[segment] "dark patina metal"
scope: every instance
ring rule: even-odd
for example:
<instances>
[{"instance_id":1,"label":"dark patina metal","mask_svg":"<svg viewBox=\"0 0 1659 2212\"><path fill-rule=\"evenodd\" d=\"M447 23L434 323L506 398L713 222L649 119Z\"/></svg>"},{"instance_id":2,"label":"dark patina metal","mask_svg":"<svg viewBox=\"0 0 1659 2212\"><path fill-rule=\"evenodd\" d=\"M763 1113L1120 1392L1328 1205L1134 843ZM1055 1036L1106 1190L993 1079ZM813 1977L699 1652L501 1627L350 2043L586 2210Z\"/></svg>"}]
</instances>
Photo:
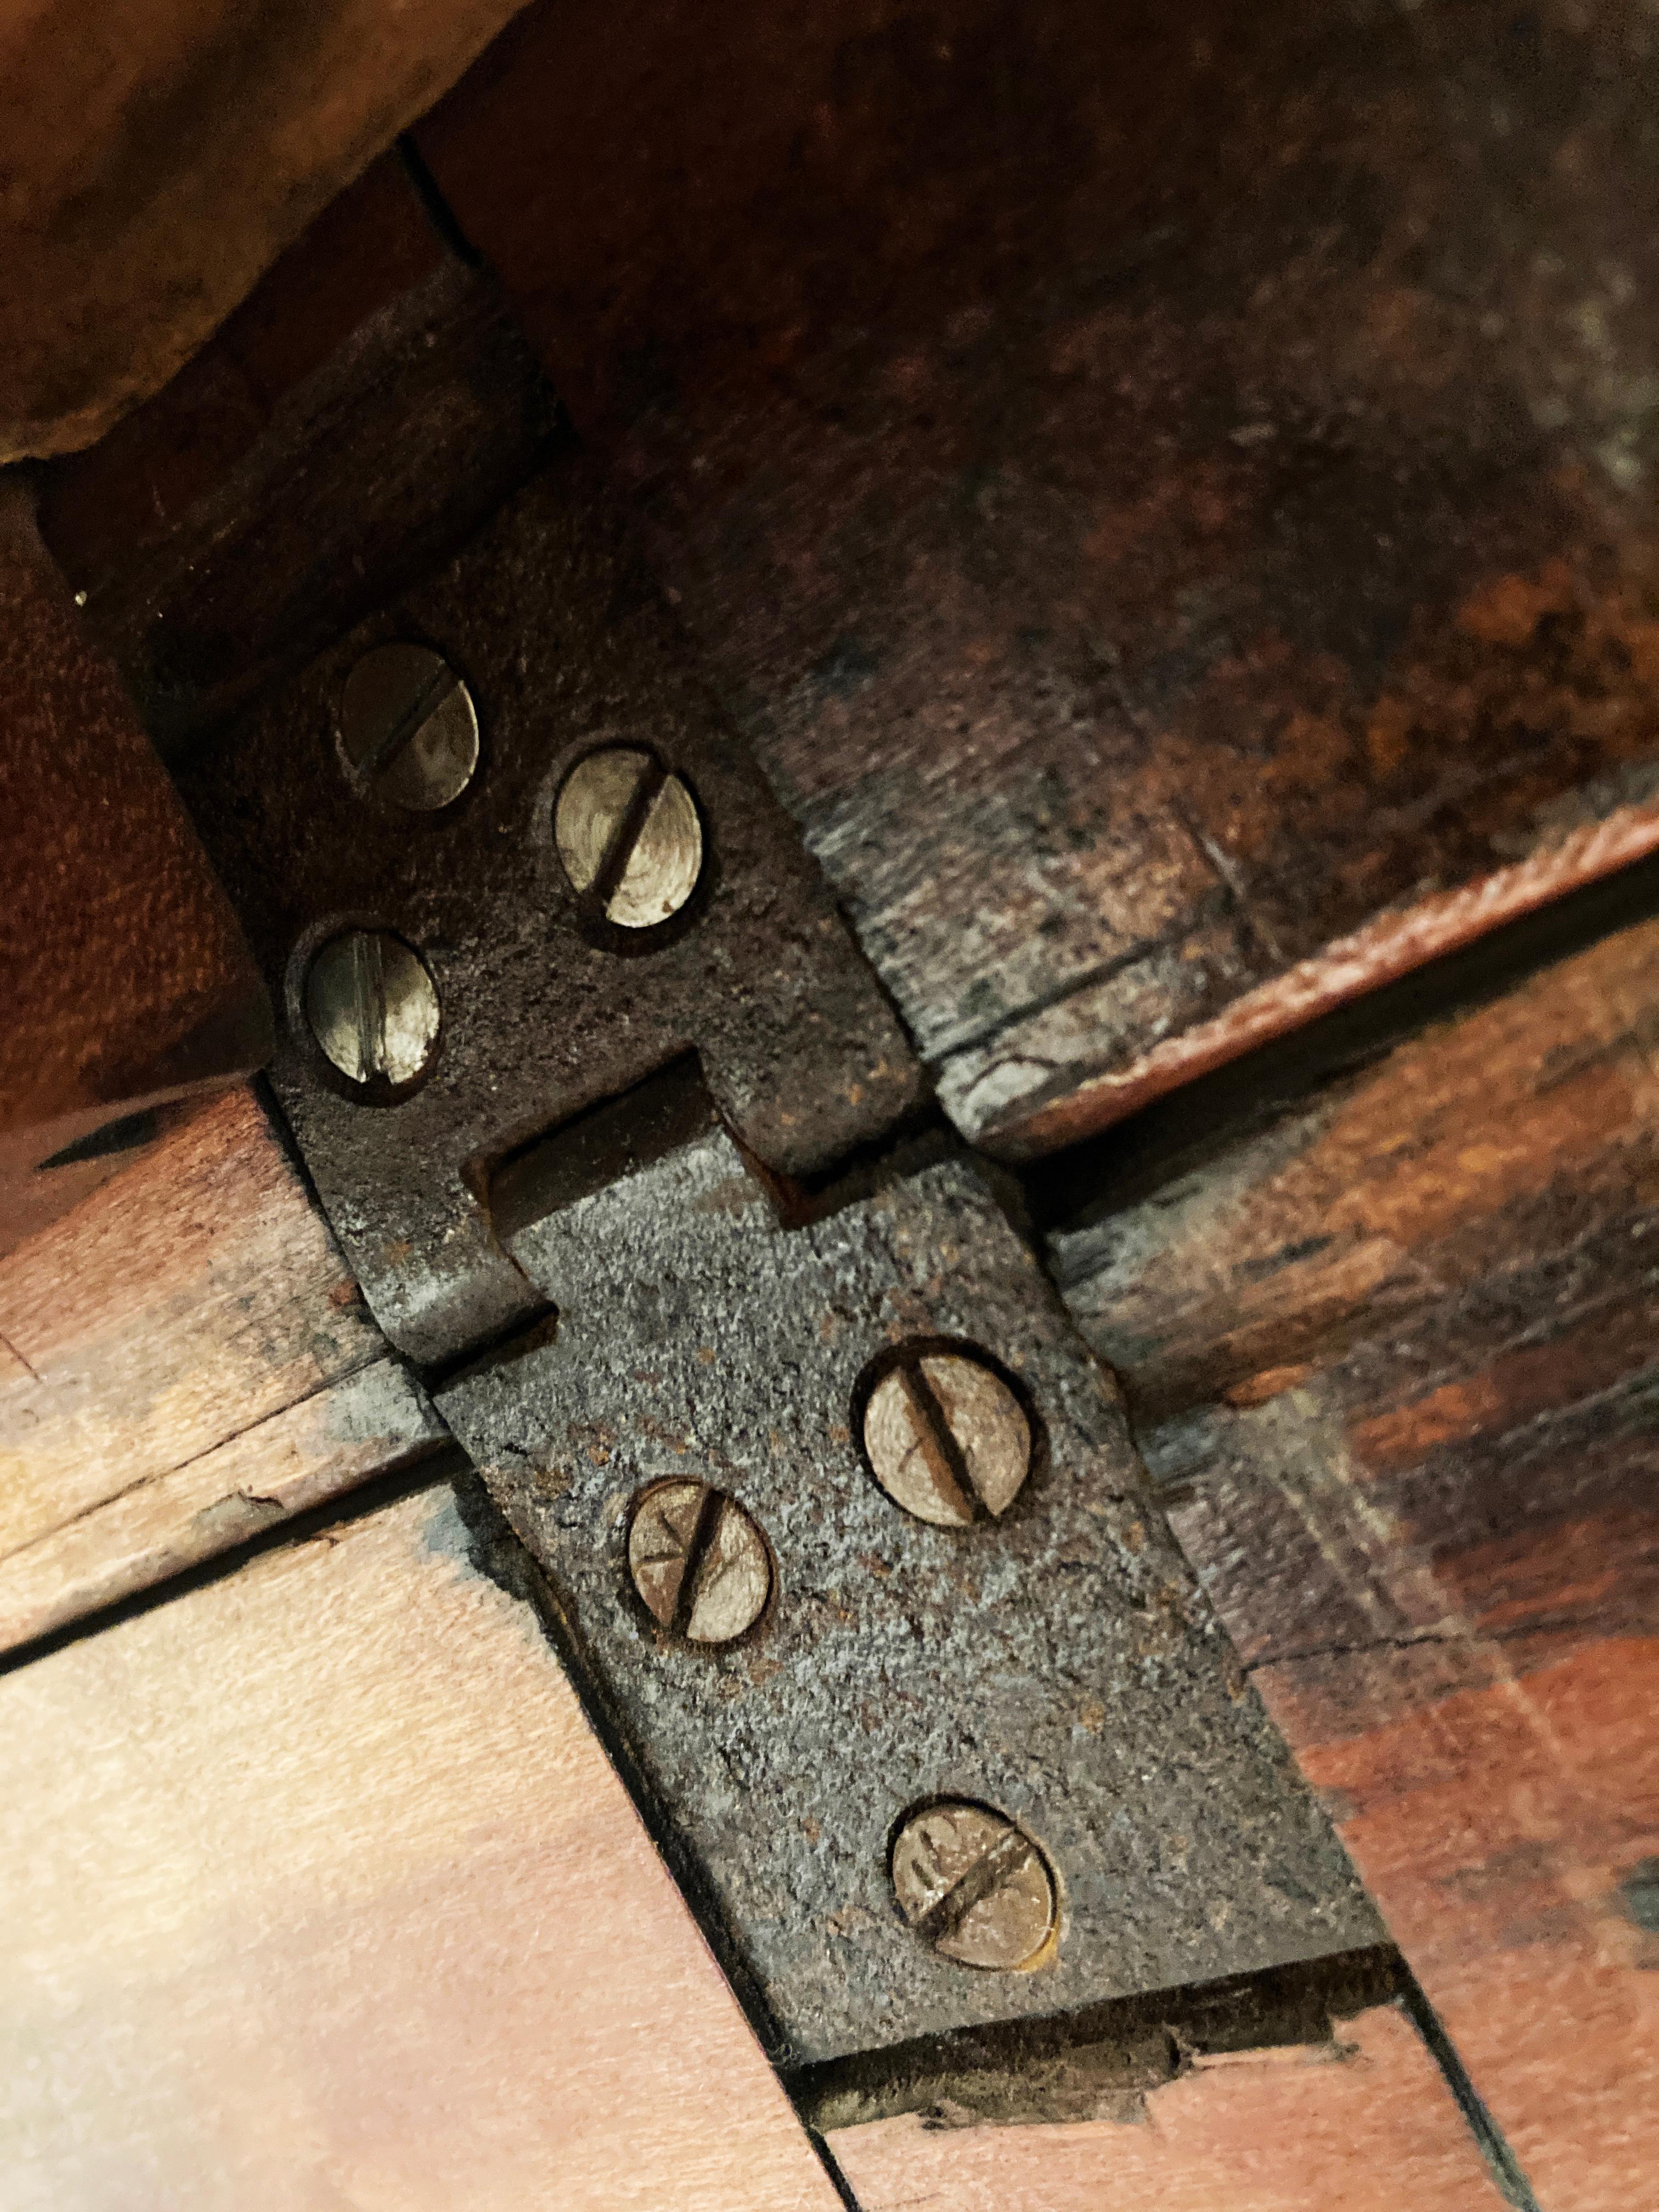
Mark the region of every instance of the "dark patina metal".
<instances>
[{"instance_id":1,"label":"dark patina metal","mask_svg":"<svg viewBox=\"0 0 1659 2212\"><path fill-rule=\"evenodd\" d=\"M431 580L374 616L265 702L184 782L286 1014L271 1075L333 1224L377 1318L396 1345L422 1362L446 1361L536 1310L541 1297L503 1252L492 1230L488 1192L499 1167L527 1142L693 1050L724 1115L757 1159L791 1176L814 1173L889 1129L915 1098L919 1076L903 1035L784 814L693 671L672 613L635 563L576 462L542 475ZM555 799L574 764L591 751L623 742L645 747L693 793L705 851L695 896L659 928L617 929L589 910L569 880L554 839ZM346 772L337 725L343 683L368 647L397 638L435 648L468 685L483 730L480 766L463 797L437 813L413 815ZM429 1073L406 1095L353 1091L317 1048L304 1005L309 963L332 938L354 927L392 932L420 954L437 986L442 1024Z\"/></svg>"},{"instance_id":2,"label":"dark patina metal","mask_svg":"<svg viewBox=\"0 0 1659 2212\"><path fill-rule=\"evenodd\" d=\"M557 1326L453 1379L439 1405L553 1583L556 1606L673 1826L706 1871L726 1925L793 2056L811 2061L991 2021L1048 2015L1113 1996L1194 1983L1377 1940L1375 1917L1153 1507L1111 1384L1089 1355L975 1165L952 1159L890 1177L821 1217L789 1228L707 1110L702 1124L598 1189L553 1169L540 1188L568 1201L507 1231L516 1258L558 1311ZM994 1354L1028 1404L1036 1443L1031 1476L1000 1519L936 1528L904 1513L878 1487L856 1443L856 1407L884 1357L914 1340L975 1343ZM906 1923L889 1870L892 1840L915 1808L943 1797L994 1808L1035 1844L1060 1888L1060 1940L1030 1972L983 1972L939 1954ZM709 1484L752 1515L773 1555L771 1595L757 1623L730 1646L697 1648L659 1625L633 1587L628 1543L639 1499L667 1479Z\"/></svg>"}]
</instances>

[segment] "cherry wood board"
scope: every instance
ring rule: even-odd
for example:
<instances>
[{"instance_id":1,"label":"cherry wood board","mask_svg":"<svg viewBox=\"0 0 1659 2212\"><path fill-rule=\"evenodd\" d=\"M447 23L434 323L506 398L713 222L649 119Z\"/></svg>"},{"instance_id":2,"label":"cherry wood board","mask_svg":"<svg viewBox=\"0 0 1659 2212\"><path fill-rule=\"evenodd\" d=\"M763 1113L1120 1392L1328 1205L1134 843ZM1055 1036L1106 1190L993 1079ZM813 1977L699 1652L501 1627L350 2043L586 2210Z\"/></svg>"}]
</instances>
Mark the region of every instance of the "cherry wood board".
<instances>
[{"instance_id":1,"label":"cherry wood board","mask_svg":"<svg viewBox=\"0 0 1659 2212\"><path fill-rule=\"evenodd\" d=\"M477 1570L455 1492L442 1483L301 1542L270 1550L224 1577L14 1671L0 1681L0 1877L9 1902L0 1934L0 2195L12 2212L102 2212L141 2203L179 2212L314 2212L345 2206L600 2212L832 2212L836 2194L528 1609Z\"/></svg>"}]
</instances>

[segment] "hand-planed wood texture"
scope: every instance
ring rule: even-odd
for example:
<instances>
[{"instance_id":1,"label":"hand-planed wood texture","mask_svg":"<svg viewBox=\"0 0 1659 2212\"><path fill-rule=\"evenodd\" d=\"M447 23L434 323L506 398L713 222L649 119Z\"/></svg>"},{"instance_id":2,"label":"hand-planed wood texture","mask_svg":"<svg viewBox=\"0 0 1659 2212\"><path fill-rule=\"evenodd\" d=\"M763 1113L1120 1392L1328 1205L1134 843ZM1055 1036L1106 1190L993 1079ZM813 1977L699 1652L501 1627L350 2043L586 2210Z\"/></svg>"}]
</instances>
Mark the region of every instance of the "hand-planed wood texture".
<instances>
[{"instance_id":1,"label":"hand-planed wood texture","mask_svg":"<svg viewBox=\"0 0 1659 2212\"><path fill-rule=\"evenodd\" d=\"M119 2204L191 2212L312 2212L380 2205L406 2212L518 2212L543 2204L580 2212L834 2212L835 2193L528 1609L477 1570L453 1492L444 1484L286 1547L0 1680L0 1881L8 1902L0 1926L0 2197L10 2212L108 2212Z\"/></svg>"},{"instance_id":2,"label":"hand-planed wood texture","mask_svg":"<svg viewBox=\"0 0 1659 2212\"><path fill-rule=\"evenodd\" d=\"M1633 0L1504 11L1091 4L1091 0L849 0L793 11L668 0L550 0L516 21L416 134L451 207L513 291L580 428L611 458L717 684L840 893L965 1131L1014 1155L1060 1145L1252 1044L1659 845L1653 509L1659 52Z\"/></svg>"},{"instance_id":3,"label":"hand-planed wood texture","mask_svg":"<svg viewBox=\"0 0 1659 2212\"><path fill-rule=\"evenodd\" d=\"M1659 1460L1653 1235L1659 1227L1659 925L1640 925L1542 973L1496 1002L1437 1027L1135 1206L1055 1239L1073 1310L1121 1376L1177 1531L1475 2081L1549 2212L1609 2212L1644 2199L1659 2167Z\"/></svg>"},{"instance_id":4,"label":"hand-planed wood texture","mask_svg":"<svg viewBox=\"0 0 1659 2212\"><path fill-rule=\"evenodd\" d=\"M24 1641L215 1553L270 1522L429 1450L447 1434L403 1365L389 1356L309 1195L251 1091L242 1087L179 1122L144 1156L66 1217L0 1262L0 1649Z\"/></svg>"},{"instance_id":5,"label":"hand-planed wood texture","mask_svg":"<svg viewBox=\"0 0 1659 2212\"><path fill-rule=\"evenodd\" d=\"M49 0L0 15L0 136L7 164L0 247L7 279L0 301L0 460L86 445L185 362L308 220L439 95L514 11L507 0L320 0L301 11L274 0L144 0L115 12L70 0Z\"/></svg>"},{"instance_id":6,"label":"hand-planed wood texture","mask_svg":"<svg viewBox=\"0 0 1659 2212\"><path fill-rule=\"evenodd\" d=\"M1148 2095L1139 2122L1103 2120L1055 2125L930 2127L915 2115L832 2131L827 2141L865 2212L1498 2212L1504 2201L1443 2081L1404 2014L1385 2005L1338 2026L1339 2044L1228 2053L1224 2063L1205 2063Z\"/></svg>"}]
</instances>

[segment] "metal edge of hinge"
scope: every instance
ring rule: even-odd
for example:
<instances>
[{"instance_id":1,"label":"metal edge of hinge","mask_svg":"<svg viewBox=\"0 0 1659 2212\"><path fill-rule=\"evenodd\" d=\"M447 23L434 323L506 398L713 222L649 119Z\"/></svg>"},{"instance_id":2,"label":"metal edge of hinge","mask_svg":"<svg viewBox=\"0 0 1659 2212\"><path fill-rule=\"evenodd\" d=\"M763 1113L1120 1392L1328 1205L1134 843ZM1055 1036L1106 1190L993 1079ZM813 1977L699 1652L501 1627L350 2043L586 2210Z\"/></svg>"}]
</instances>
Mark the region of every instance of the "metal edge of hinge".
<instances>
[{"instance_id":1,"label":"metal edge of hinge","mask_svg":"<svg viewBox=\"0 0 1659 2212\"><path fill-rule=\"evenodd\" d=\"M684 639L579 461L565 458L523 489L441 571L359 625L180 776L283 1013L271 1085L369 1306L392 1342L425 1370L439 1408L551 1585L568 1648L714 1903L724 1942L769 2014L774 2051L804 2063L1374 1942L1376 1921L1147 1494L1116 1396L1009 1218L998 1176L940 1131L907 1149L922 1078L896 1018L786 817L697 678Z\"/></svg>"}]
</instances>

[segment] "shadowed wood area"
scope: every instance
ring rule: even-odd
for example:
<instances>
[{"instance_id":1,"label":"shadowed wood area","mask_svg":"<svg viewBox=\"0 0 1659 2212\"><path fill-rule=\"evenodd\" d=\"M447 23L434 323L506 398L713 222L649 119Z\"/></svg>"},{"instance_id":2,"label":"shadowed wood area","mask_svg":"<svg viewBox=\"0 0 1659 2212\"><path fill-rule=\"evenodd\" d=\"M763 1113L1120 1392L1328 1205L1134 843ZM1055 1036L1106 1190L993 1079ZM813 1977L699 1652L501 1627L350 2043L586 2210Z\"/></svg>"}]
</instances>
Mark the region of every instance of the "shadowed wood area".
<instances>
[{"instance_id":1,"label":"shadowed wood area","mask_svg":"<svg viewBox=\"0 0 1659 2212\"><path fill-rule=\"evenodd\" d=\"M1504 2202L1443 2079L1401 2012L1382 2006L1337 2025L1338 2043L1230 2052L1150 2093L1139 2118L1050 2125L928 2127L917 2115L834 2130L827 2139L864 2212L935 2207L959 2212L1499 2212Z\"/></svg>"},{"instance_id":2,"label":"shadowed wood area","mask_svg":"<svg viewBox=\"0 0 1659 2212\"><path fill-rule=\"evenodd\" d=\"M140 2203L179 2212L300 2212L384 2204L404 2212L519 2212L543 2203L576 2212L834 2212L836 2195L529 1610L478 1570L453 1492L443 1484L287 1547L0 1680L0 1881L9 1902L0 1935L0 2196L10 2212L100 2212Z\"/></svg>"},{"instance_id":3,"label":"shadowed wood area","mask_svg":"<svg viewBox=\"0 0 1659 2212\"><path fill-rule=\"evenodd\" d=\"M503 294L582 435L626 497L713 681L829 876L964 1132L1013 1158L1060 1148L1256 1046L1659 848L1659 540L1653 532L1659 61L1636 0L1555 1L1520 15L1191 1L1174 9L1057 0L849 0L783 15L740 0L557 0L515 21L415 133L452 216L494 274L443 264L406 179L384 164L342 199L160 402L48 480L46 533L161 735L182 742L431 563L527 471L548 429Z\"/></svg>"},{"instance_id":4,"label":"shadowed wood area","mask_svg":"<svg viewBox=\"0 0 1659 2212\"><path fill-rule=\"evenodd\" d=\"M0 15L0 136L7 164L0 246L8 279L0 301L0 461L88 445L183 364L311 217L439 95L514 11L508 0L320 0L300 11L273 0L146 0L114 12L73 0L49 0Z\"/></svg>"},{"instance_id":5,"label":"shadowed wood area","mask_svg":"<svg viewBox=\"0 0 1659 2212\"><path fill-rule=\"evenodd\" d=\"M1126 1384L1144 1451L1184 1544L1490 2109L1551 2212L1608 2212L1640 2200L1659 2161L1651 2082L1659 2063L1659 1936L1651 1878L1659 1856L1659 1758L1651 1719L1659 1692L1659 1458L1652 1237L1659 1194L1659 927L1644 923L1546 971L1492 1004L1435 1028L1132 1206L1055 1238L1072 1310Z\"/></svg>"},{"instance_id":6,"label":"shadowed wood area","mask_svg":"<svg viewBox=\"0 0 1659 2212\"><path fill-rule=\"evenodd\" d=\"M0 1261L0 1648L24 1642L222 1550L280 1519L429 1450L447 1436L415 1382L386 1349L322 1219L251 1091L241 1087L176 1123L150 1150L65 1218Z\"/></svg>"},{"instance_id":7,"label":"shadowed wood area","mask_svg":"<svg viewBox=\"0 0 1659 2212\"><path fill-rule=\"evenodd\" d=\"M723 696L847 905L963 1131L1014 1157L1066 1144L1217 1064L1659 845L1654 453L1659 84L1650 19L1632 0L1507 11L985 0L849 0L784 15L736 0L557 0L521 16L416 133L448 204L512 293L579 428L611 460Z\"/></svg>"}]
</instances>

